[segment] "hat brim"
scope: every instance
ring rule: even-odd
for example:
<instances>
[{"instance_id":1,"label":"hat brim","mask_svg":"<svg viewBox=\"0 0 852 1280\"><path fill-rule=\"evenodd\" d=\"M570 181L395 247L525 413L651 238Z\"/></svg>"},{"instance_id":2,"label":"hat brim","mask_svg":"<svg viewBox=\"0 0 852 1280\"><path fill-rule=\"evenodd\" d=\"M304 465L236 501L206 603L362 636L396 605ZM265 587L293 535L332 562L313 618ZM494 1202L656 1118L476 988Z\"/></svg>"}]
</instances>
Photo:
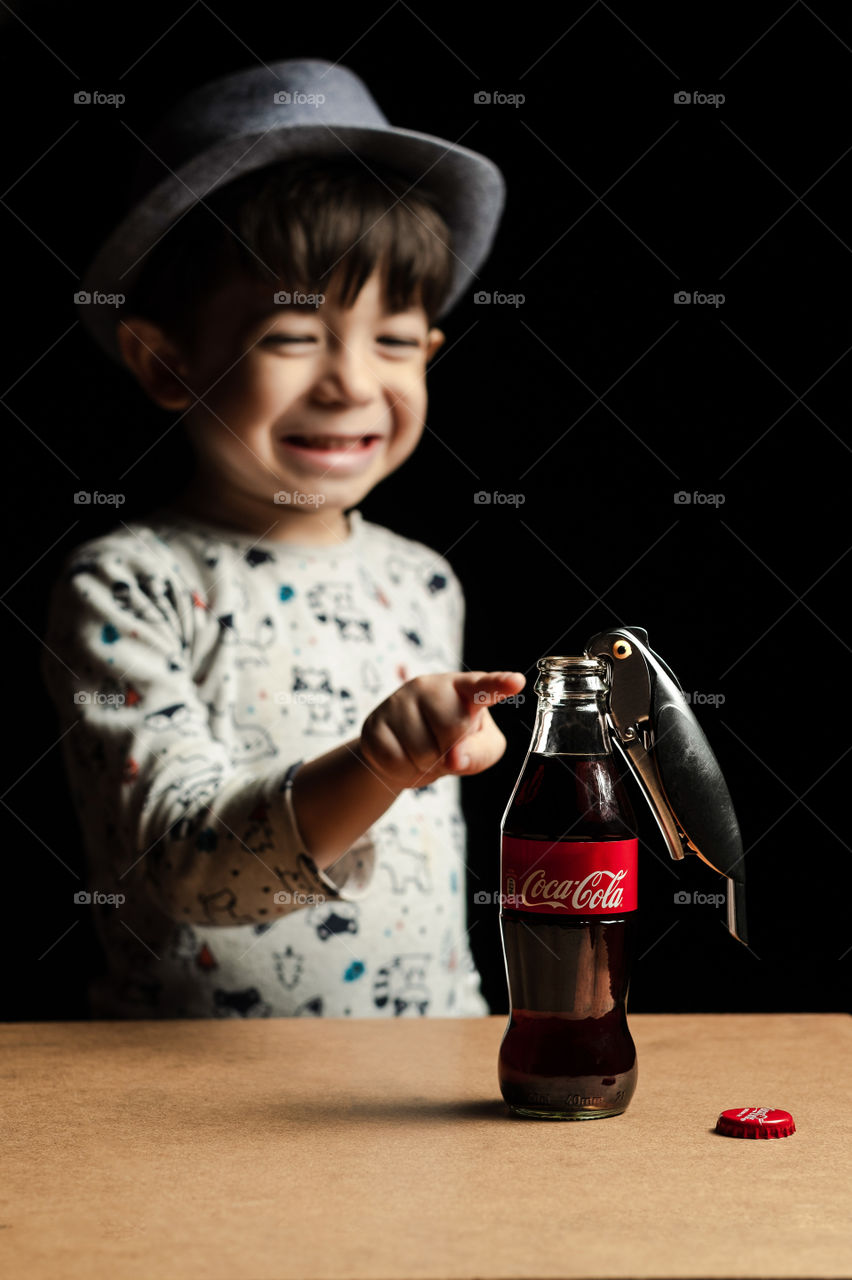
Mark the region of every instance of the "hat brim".
<instances>
[{"instance_id":1,"label":"hat brim","mask_svg":"<svg viewBox=\"0 0 852 1280\"><path fill-rule=\"evenodd\" d=\"M318 124L278 128L261 133L247 133L210 147L154 187L114 229L86 270L82 288L87 294L125 295L141 271L146 256L175 222L199 201L218 188L247 173L282 160L305 155L331 156L352 155L369 165L370 161L392 167L430 198L446 220L452 235L453 275L451 288L439 318L447 314L476 276L491 247L505 202L505 183L499 168L485 156L433 136L400 128ZM116 336L116 306L93 302L76 304L83 326L113 360L122 363Z\"/></svg>"}]
</instances>

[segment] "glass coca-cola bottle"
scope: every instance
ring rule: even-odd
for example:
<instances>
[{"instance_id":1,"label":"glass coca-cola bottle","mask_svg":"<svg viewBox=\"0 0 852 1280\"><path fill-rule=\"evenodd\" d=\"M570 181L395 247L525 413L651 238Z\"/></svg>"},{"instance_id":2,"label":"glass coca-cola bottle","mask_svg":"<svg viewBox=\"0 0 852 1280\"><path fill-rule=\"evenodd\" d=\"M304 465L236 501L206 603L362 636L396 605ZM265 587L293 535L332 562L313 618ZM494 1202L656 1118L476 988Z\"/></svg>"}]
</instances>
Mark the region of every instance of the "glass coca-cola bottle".
<instances>
[{"instance_id":1,"label":"glass coca-cola bottle","mask_svg":"<svg viewBox=\"0 0 852 1280\"><path fill-rule=\"evenodd\" d=\"M499 1080L504 1099L517 1114L539 1118L588 1119L618 1115L626 1109L636 1088L637 1070L635 1047L627 1025L626 1006L637 909L637 845L635 818L612 752L606 720L607 665L595 657L547 657L538 661L538 707L532 742L503 819L501 830L501 930L511 1008L499 1055Z\"/></svg>"}]
</instances>

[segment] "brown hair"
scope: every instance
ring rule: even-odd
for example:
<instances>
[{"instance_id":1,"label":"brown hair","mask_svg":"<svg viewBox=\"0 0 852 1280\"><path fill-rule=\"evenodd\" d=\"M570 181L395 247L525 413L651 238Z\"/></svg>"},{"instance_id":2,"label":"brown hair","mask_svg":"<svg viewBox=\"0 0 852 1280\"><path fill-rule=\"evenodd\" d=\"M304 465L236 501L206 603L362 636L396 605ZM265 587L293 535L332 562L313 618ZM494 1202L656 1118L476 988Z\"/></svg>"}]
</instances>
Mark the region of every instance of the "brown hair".
<instances>
[{"instance_id":1,"label":"brown hair","mask_svg":"<svg viewBox=\"0 0 852 1280\"><path fill-rule=\"evenodd\" d=\"M388 169L366 168L358 159L309 157L265 167L238 178L190 209L151 251L122 308L122 314L140 314L160 326L171 337L192 351L197 308L236 272L269 282L271 289L329 294L335 288L344 306L351 306L374 269L382 272L387 302L395 310L421 304L431 325L439 313L452 283L452 258L449 227L427 197L410 189L411 181Z\"/></svg>"}]
</instances>

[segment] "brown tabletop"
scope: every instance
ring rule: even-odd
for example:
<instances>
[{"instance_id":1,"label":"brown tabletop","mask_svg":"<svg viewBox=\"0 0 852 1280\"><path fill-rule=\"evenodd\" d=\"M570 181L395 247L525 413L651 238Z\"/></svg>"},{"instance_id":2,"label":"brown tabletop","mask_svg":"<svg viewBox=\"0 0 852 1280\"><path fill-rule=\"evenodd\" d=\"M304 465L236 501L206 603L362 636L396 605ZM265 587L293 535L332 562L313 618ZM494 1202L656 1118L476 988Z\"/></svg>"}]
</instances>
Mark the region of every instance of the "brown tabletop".
<instances>
[{"instance_id":1,"label":"brown tabletop","mask_svg":"<svg viewBox=\"0 0 852 1280\"><path fill-rule=\"evenodd\" d=\"M5 1121L0 1196L0 1271L4 1276L232 1280L465 1277L847 1277L852 1275L852 1141L848 1081L852 1050L852 1020L844 1014L802 1015L631 1015L639 1059L639 1088L625 1115L591 1122L542 1122L511 1117L500 1099L495 1062L505 1018L398 1020L302 1019L13 1024L0 1028ZM735 1140L712 1133L719 1111L748 1104L791 1110L799 1130L792 1137L770 1141Z\"/></svg>"}]
</instances>

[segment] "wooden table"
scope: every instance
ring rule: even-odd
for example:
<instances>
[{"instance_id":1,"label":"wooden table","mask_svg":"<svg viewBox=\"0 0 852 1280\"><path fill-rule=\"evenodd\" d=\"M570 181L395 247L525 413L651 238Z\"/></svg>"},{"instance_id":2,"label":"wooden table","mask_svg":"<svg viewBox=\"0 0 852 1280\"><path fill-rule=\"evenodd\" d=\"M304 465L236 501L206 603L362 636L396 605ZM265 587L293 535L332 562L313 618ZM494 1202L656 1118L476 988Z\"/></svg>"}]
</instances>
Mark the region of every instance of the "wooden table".
<instances>
[{"instance_id":1,"label":"wooden table","mask_svg":"<svg viewBox=\"0 0 852 1280\"><path fill-rule=\"evenodd\" d=\"M590 1123L542 1122L511 1117L498 1094L495 1057L506 1019L357 1020L314 1019L12 1024L0 1028L4 1110L0 1221L0 1274L8 1277L233 1280L465 1277L845 1277L852 1275L852 1125L849 1094L852 1022L846 1015L631 1015L641 1071L636 1096L625 1115ZM746 1104L791 1110L799 1131L788 1139L745 1142L712 1133L719 1111Z\"/></svg>"}]
</instances>

